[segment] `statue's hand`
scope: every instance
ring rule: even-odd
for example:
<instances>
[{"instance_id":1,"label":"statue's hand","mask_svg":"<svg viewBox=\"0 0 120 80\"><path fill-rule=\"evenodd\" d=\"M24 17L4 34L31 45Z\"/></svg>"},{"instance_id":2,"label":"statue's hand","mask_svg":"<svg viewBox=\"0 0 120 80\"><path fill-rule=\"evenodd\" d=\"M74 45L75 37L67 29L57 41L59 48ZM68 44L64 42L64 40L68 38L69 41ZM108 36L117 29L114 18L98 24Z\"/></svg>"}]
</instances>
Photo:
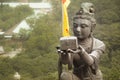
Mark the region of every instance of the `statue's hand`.
<instances>
[{"instance_id":1,"label":"statue's hand","mask_svg":"<svg viewBox=\"0 0 120 80\"><path fill-rule=\"evenodd\" d=\"M82 52L80 50L80 49L75 50L69 49L68 48L67 52L74 53L74 54Z\"/></svg>"},{"instance_id":2,"label":"statue's hand","mask_svg":"<svg viewBox=\"0 0 120 80\"><path fill-rule=\"evenodd\" d=\"M80 45L78 47L79 52L80 50L79 54L84 54L85 53L85 49Z\"/></svg>"},{"instance_id":3,"label":"statue's hand","mask_svg":"<svg viewBox=\"0 0 120 80\"><path fill-rule=\"evenodd\" d=\"M68 49L67 52L73 53L77 54L75 53L82 54L83 54L85 50L83 47L79 45L77 49L76 50Z\"/></svg>"},{"instance_id":4,"label":"statue's hand","mask_svg":"<svg viewBox=\"0 0 120 80\"><path fill-rule=\"evenodd\" d=\"M56 51L61 54L65 52L59 49Z\"/></svg>"},{"instance_id":5,"label":"statue's hand","mask_svg":"<svg viewBox=\"0 0 120 80\"><path fill-rule=\"evenodd\" d=\"M58 45L56 48L57 49L57 53L62 53L60 54L64 53L60 48Z\"/></svg>"}]
</instances>

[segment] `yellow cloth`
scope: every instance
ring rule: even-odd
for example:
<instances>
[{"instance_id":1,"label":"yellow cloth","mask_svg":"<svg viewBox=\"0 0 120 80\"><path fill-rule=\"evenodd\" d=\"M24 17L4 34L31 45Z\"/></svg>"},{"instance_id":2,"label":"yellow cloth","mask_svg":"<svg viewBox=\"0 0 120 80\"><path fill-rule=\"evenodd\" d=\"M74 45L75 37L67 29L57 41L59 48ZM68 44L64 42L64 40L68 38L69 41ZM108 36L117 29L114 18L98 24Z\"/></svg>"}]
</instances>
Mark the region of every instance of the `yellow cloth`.
<instances>
[{"instance_id":1,"label":"yellow cloth","mask_svg":"<svg viewBox=\"0 0 120 80\"><path fill-rule=\"evenodd\" d=\"M70 0L62 0L62 20L63 18L62 23L62 30L63 36L70 36L69 31L69 24L68 17L67 8L70 3Z\"/></svg>"}]
</instances>

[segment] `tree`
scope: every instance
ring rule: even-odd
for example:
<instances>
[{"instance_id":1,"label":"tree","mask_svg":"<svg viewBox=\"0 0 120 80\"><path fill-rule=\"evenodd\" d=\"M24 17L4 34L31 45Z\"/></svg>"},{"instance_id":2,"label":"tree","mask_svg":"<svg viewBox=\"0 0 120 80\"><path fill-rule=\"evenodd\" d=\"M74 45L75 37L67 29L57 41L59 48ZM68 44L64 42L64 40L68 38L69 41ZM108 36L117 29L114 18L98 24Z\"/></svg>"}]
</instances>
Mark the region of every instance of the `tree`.
<instances>
[{"instance_id":1,"label":"tree","mask_svg":"<svg viewBox=\"0 0 120 80\"><path fill-rule=\"evenodd\" d=\"M26 46L28 46L26 48L31 51L33 49L37 49L42 51L40 52L44 51L42 52L49 53L51 50L52 52L52 50L54 46L53 47L54 43L54 41L55 43L58 36L56 35L61 31L58 31L59 27L57 21L56 22L57 23L53 23L53 21L55 21L55 18L51 16L45 15L47 16L41 17L41 18L37 20L35 27L34 25L34 30L33 28L32 34L27 42ZM49 25L50 24L52 25Z\"/></svg>"},{"instance_id":2,"label":"tree","mask_svg":"<svg viewBox=\"0 0 120 80\"><path fill-rule=\"evenodd\" d=\"M2 9L3 6L3 2L9 1L7 0L0 0L1 5L0 3Z\"/></svg>"}]
</instances>

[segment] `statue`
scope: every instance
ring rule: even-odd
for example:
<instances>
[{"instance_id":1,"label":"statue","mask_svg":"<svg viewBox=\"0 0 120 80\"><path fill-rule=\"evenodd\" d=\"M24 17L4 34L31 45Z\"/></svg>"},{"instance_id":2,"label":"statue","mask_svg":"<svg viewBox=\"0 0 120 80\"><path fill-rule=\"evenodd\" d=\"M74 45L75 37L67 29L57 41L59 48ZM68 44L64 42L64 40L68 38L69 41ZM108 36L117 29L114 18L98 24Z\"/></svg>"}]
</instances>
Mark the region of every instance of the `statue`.
<instances>
[{"instance_id":1,"label":"statue","mask_svg":"<svg viewBox=\"0 0 120 80\"><path fill-rule=\"evenodd\" d=\"M94 17L94 11L93 4L91 3L83 3L81 6L81 8L76 14L73 19L73 31L74 35L77 39L77 43L78 45L76 50L71 49L67 49L66 51L60 49L62 48L58 47L57 46L58 53L60 53L62 55L65 53L69 53L66 56L60 56L60 58L58 64L59 80L103 80L102 78L102 74L98 66L100 60L100 56L104 53L105 49L105 44L101 41L98 39L94 38L92 34L94 29L96 25L96 21ZM66 63L64 64L68 64L68 68L73 70L72 71L66 71L68 72L62 71L62 69L61 65L63 61L63 65L64 63L63 59L64 60L67 60L65 61ZM73 65L73 69L72 67L71 65Z\"/></svg>"}]
</instances>

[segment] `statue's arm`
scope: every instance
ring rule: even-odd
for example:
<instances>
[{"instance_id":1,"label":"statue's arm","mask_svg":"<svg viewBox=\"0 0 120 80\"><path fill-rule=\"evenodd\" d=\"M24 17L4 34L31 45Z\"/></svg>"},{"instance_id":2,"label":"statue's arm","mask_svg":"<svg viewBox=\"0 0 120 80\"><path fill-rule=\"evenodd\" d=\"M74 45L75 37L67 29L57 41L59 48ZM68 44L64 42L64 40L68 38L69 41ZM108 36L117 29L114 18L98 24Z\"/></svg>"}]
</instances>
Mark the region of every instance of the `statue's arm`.
<instances>
[{"instance_id":1,"label":"statue's arm","mask_svg":"<svg viewBox=\"0 0 120 80\"><path fill-rule=\"evenodd\" d=\"M105 44L102 42L98 42L95 47L89 55L85 50L83 50L85 49L80 46L81 52L79 53L82 58L85 62L86 64L91 65L95 63L95 59L98 63L100 56L104 53L105 49Z\"/></svg>"}]
</instances>

